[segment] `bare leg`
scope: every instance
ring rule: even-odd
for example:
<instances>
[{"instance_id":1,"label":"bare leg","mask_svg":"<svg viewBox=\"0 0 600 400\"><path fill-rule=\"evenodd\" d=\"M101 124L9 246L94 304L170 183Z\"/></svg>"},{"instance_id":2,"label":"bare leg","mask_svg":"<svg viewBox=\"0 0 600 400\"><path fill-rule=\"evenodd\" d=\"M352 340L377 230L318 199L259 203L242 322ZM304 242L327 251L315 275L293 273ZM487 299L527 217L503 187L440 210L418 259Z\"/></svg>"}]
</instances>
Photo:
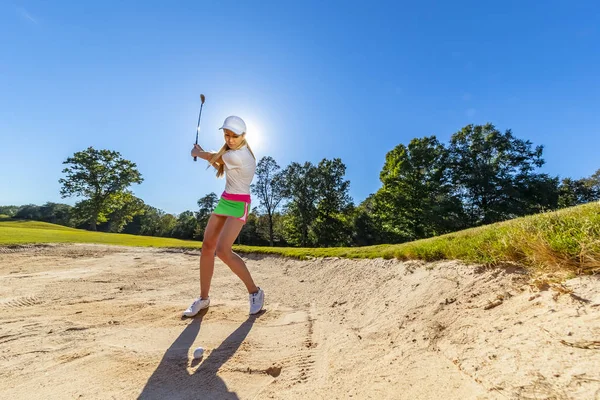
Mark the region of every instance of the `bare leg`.
<instances>
[{"instance_id":1,"label":"bare leg","mask_svg":"<svg viewBox=\"0 0 600 400\"><path fill-rule=\"evenodd\" d=\"M214 268L214 264L215 254L219 237L226 221L228 217L218 216L213 214L209 219L204 235L204 238L201 251L200 264L200 295L202 299L208 299Z\"/></svg>"},{"instance_id":2,"label":"bare leg","mask_svg":"<svg viewBox=\"0 0 600 400\"><path fill-rule=\"evenodd\" d=\"M242 259L237 254L232 251L232 246L244 224L243 222L234 218L227 218L219 238L217 246L216 254L224 263L228 265L233 272L243 281L249 293L256 293L258 290L246 265Z\"/></svg>"}]
</instances>

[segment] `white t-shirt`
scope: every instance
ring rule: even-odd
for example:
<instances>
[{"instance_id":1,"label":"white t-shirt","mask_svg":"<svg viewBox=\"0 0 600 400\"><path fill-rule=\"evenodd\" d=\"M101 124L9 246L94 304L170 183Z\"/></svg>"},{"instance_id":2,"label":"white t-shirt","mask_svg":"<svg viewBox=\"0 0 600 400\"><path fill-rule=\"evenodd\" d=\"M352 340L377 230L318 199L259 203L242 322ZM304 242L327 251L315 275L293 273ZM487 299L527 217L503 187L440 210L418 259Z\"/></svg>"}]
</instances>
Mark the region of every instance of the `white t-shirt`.
<instances>
[{"instance_id":1,"label":"white t-shirt","mask_svg":"<svg viewBox=\"0 0 600 400\"><path fill-rule=\"evenodd\" d=\"M225 165L226 183L225 192L232 194L250 194L250 188L256 169L256 162L247 146L244 146L237 150L229 150L223 154L222 158Z\"/></svg>"}]
</instances>

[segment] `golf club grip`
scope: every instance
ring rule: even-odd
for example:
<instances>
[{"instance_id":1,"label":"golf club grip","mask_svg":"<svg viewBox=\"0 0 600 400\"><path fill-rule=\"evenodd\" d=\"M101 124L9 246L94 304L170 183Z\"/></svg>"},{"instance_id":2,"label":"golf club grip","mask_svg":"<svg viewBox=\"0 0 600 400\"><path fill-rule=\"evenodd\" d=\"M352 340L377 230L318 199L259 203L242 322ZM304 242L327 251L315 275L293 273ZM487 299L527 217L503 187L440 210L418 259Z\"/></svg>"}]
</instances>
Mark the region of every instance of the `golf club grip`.
<instances>
[{"instance_id":1,"label":"golf club grip","mask_svg":"<svg viewBox=\"0 0 600 400\"><path fill-rule=\"evenodd\" d=\"M196 144L197 146L198 142L198 132L197 134L195 145ZM197 157L196 156L193 158L195 162L197 161Z\"/></svg>"}]
</instances>

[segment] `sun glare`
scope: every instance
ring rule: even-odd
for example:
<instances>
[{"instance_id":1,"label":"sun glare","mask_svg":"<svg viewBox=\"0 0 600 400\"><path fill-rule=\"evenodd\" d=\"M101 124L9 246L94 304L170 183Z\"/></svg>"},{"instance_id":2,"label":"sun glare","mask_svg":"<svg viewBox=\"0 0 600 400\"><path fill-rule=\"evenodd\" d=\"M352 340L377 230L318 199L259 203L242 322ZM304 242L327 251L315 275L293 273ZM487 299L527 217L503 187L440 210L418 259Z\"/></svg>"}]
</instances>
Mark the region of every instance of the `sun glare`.
<instances>
[{"instance_id":1,"label":"sun glare","mask_svg":"<svg viewBox=\"0 0 600 400\"><path fill-rule=\"evenodd\" d=\"M253 149L261 150L265 147L264 138L264 130L260 122L255 119L248 117L244 119L247 126L247 140Z\"/></svg>"}]
</instances>

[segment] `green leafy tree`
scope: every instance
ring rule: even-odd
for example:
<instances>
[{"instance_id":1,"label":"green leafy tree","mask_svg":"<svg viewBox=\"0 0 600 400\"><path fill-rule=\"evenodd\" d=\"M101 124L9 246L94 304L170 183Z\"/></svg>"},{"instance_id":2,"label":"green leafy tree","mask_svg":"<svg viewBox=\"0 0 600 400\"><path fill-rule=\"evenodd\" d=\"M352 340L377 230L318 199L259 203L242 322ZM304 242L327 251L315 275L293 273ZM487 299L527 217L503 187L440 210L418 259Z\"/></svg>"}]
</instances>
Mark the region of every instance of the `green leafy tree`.
<instances>
[{"instance_id":1,"label":"green leafy tree","mask_svg":"<svg viewBox=\"0 0 600 400\"><path fill-rule=\"evenodd\" d=\"M171 237L174 230L177 224L177 219L174 215L167 213L161 213L158 223L157 231L155 236L167 237Z\"/></svg>"},{"instance_id":2,"label":"green leafy tree","mask_svg":"<svg viewBox=\"0 0 600 400\"><path fill-rule=\"evenodd\" d=\"M512 207L514 208L507 213L507 218L513 218L525 215L534 214L550 210L554 210L558 208L559 200L559 178L550 176L546 174L534 174L524 178L520 183L518 190L518 194L513 198Z\"/></svg>"},{"instance_id":3,"label":"green leafy tree","mask_svg":"<svg viewBox=\"0 0 600 400\"><path fill-rule=\"evenodd\" d=\"M542 156L543 146L532 147L532 143L515 137L509 129L502 133L491 124L484 125L468 125L452 135L449 148L453 182L457 193L461 198L468 216L468 223L472 226L491 223L522 215L529 210L546 206L542 204L535 204L540 198L526 196L534 191L527 188L543 187L547 177L536 174L535 170L545 164Z\"/></svg>"},{"instance_id":4,"label":"green leafy tree","mask_svg":"<svg viewBox=\"0 0 600 400\"><path fill-rule=\"evenodd\" d=\"M122 233L137 234L148 236L165 236L161 234L161 218L165 215L164 211L158 209L154 207L144 204L143 208L141 213L133 217L132 221L125 226Z\"/></svg>"},{"instance_id":5,"label":"green leafy tree","mask_svg":"<svg viewBox=\"0 0 600 400\"><path fill-rule=\"evenodd\" d=\"M258 231L259 227L259 222L261 218L266 221L266 215L260 216L253 211L254 212L249 213L247 221L242 228L238 237L238 244L246 245L263 246L269 244L268 238L261 236Z\"/></svg>"},{"instance_id":6,"label":"green leafy tree","mask_svg":"<svg viewBox=\"0 0 600 400\"><path fill-rule=\"evenodd\" d=\"M317 165L318 178L317 183L319 196L316 207L316 217L312 226L313 231L319 246L346 246L350 244L352 235L351 222L352 224L351 213L353 207L349 193L350 181L344 179L346 170L346 167L340 158L336 158L331 160L324 159Z\"/></svg>"},{"instance_id":7,"label":"green leafy tree","mask_svg":"<svg viewBox=\"0 0 600 400\"><path fill-rule=\"evenodd\" d=\"M282 246L288 245L284 238L283 214L280 212L274 212L270 219L266 214L257 214L258 217L256 225L256 234L262 244L269 244L271 236L271 229L272 233L273 245Z\"/></svg>"},{"instance_id":8,"label":"green leafy tree","mask_svg":"<svg viewBox=\"0 0 600 400\"><path fill-rule=\"evenodd\" d=\"M94 212L93 206L91 200L81 200L75 204L75 205L71 210L71 220L74 226L81 229L90 229L90 217ZM97 230L98 225L102 225L108 221L107 216L108 209L106 209L106 213L99 213L96 220L96 224L93 230Z\"/></svg>"},{"instance_id":9,"label":"green leafy tree","mask_svg":"<svg viewBox=\"0 0 600 400\"><path fill-rule=\"evenodd\" d=\"M284 223L286 240L291 244L305 247L314 244L315 238L310 229L317 215L317 202L320 197L319 188L319 173L317 168L310 162L306 162L302 165L295 162L289 165L283 172L283 196L288 199L287 210L288 218L286 218Z\"/></svg>"},{"instance_id":10,"label":"green leafy tree","mask_svg":"<svg viewBox=\"0 0 600 400\"><path fill-rule=\"evenodd\" d=\"M70 226L71 212L72 206L65 204L48 202L39 208L40 216L40 220L51 223L58 224L66 226Z\"/></svg>"},{"instance_id":11,"label":"green leafy tree","mask_svg":"<svg viewBox=\"0 0 600 400\"><path fill-rule=\"evenodd\" d=\"M290 245L298 247L298 246L307 247L316 245L316 241L309 226L300 226L303 222L301 219L300 213L294 204L288 204L282 216L282 230L284 241Z\"/></svg>"},{"instance_id":12,"label":"green leafy tree","mask_svg":"<svg viewBox=\"0 0 600 400\"><path fill-rule=\"evenodd\" d=\"M107 231L116 233L121 232L128 223L132 222L135 217L144 213L145 209L145 205L143 201L135 196L130 191L123 191L112 195L109 202L110 206L109 213L107 217L108 222L107 227Z\"/></svg>"},{"instance_id":13,"label":"green leafy tree","mask_svg":"<svg viewBox=\"0 0 600 400\"><path fill-rule=\"evenodd\" d=\"M558 207L561 208L570 207L590 202L599 199L599 193L594 186L593 175L592 177L575 180L571 178L564 178L561 182L559 188Z\"/></svg>"},{"instance_id":14,"label":"green leafy tree","mask_svg":"<svg viewBox=\"0 0 600 400\"><path fill-rule=\"evenodd\" d=\"M353 236L352 241L355 246L365 246L383 243L385 242L385 235L379 215L377 215L375 208L375 195L371 194L357 207L354 210L352 215L353 219L352 224L353 230L352 232Z\"/></svg>"},{"instance_id":15,"label":"green leafy tree","mask_svg":"<svg viewBox=\"0 0 600 400\"><path fill-rule=\"evenodd\" d=\"M192 211L185 211L178 215L175 225L171 231L171 236L182 239L190 239L192 238L197 227L197 219Z\"/></svg>"},{"instance_id":16,"label":"green leafy tree","mask_svg":"<svg viewBox=\"0 0 600 400\"><path fill-rule=\"evenodd\" d=\"M408 146L401 144L386 154L386 160L380 175L382 186L369 204L385 232L383 236L388 241L407 241L434 236L462 228L463 212L460 199L452 194L452 185L449 178L448 150L434 136L412 139Z\"/></svg>"},{"instance_id":17,"label":"green leafy tree","mask_svg":"<svg viewBox=\"0 0 600 400\"><path fill-rule=\"evenodd\" d=\"M122 192L134 183L140 183L144 180L133 162L123 159L119 152L107 150L98 150L90 147L83 151L77 152L62 163L68 165L62 172L67 176L58 180L62 187L60 192L63 198L73 196L78 196L86 198L76 205L77 215L89 223L90 230L96 230L98 222L106 222L116 195Z\"/></svg>"},{"instance_id":18,"label":"green leafy tree","mask_svg":"<svg viewBox=\"0 0 600 400\"><path fill-rule=\"evenodd\" d=\"M274 225L273 216L284 197L284 180L282 175L279 171L280 167L272 157L267 156L262 158L258 163L256 171L256 183L252 185L252 193L257 196L259 204L259 208L266 214L269 228L269 245L273 247L274 241Z\"/></svg>"},{"instance_id":19,"label":"green leafy tree","mask_svg":"<svg viewBox=\"0 0 600 400\"><path fill-rule=\"evenodd\" d=\"M218 196L213 192L212 192L198 200L197 204L198 204L199 209L196 213L197 225L196 229L194 233L194 238L199 240L203 240L204 233L210 217L213 211L218 203Z\"/></svg>"},{"instance_id":20,"label":"green leafy tree","mask_svg":"<svg viewBox=\"0 0 600 400\"><path fill-rule=\"evenodd\" d=\"M28 204L20 207L16 213L15 212L14 218L18 219L41 220L41 216L40 207L34 204Z\"/></svg>"},{"instance_id":21,"label":"green leafy tree","mask_svg":"<svg viewBox=\"0 0 600 400\"><path fill-rule=\"evenodd\" d=\"M599 196L600 196L600 169L599 169L588 178L587 179L588 183L591 187L595 189Z\"/></svg>"},{"instance_id":22,"label":"green leafy tree","mask_svg":"<svg viewBox=\"0 0 600 400\"><path fill-rule=\"evenodd\" d=\"M590 189L591 194L589 201L593 201L600 200L600 169L599 169L589 177L583 179L585 186Z\"/></svg>"},{"instance_id":23,"label":"green leafy tree","mask_svg":"<svg viewBox=\"0 0 600 400\"><path fill-rule=\"evenodd\" d=\"M16 214L20 207L18 206L12 205L8 205L10 206L0 206L0 213L1 215L5 215L9 217L12 217Z\"/></svg>"}]
</instances>

